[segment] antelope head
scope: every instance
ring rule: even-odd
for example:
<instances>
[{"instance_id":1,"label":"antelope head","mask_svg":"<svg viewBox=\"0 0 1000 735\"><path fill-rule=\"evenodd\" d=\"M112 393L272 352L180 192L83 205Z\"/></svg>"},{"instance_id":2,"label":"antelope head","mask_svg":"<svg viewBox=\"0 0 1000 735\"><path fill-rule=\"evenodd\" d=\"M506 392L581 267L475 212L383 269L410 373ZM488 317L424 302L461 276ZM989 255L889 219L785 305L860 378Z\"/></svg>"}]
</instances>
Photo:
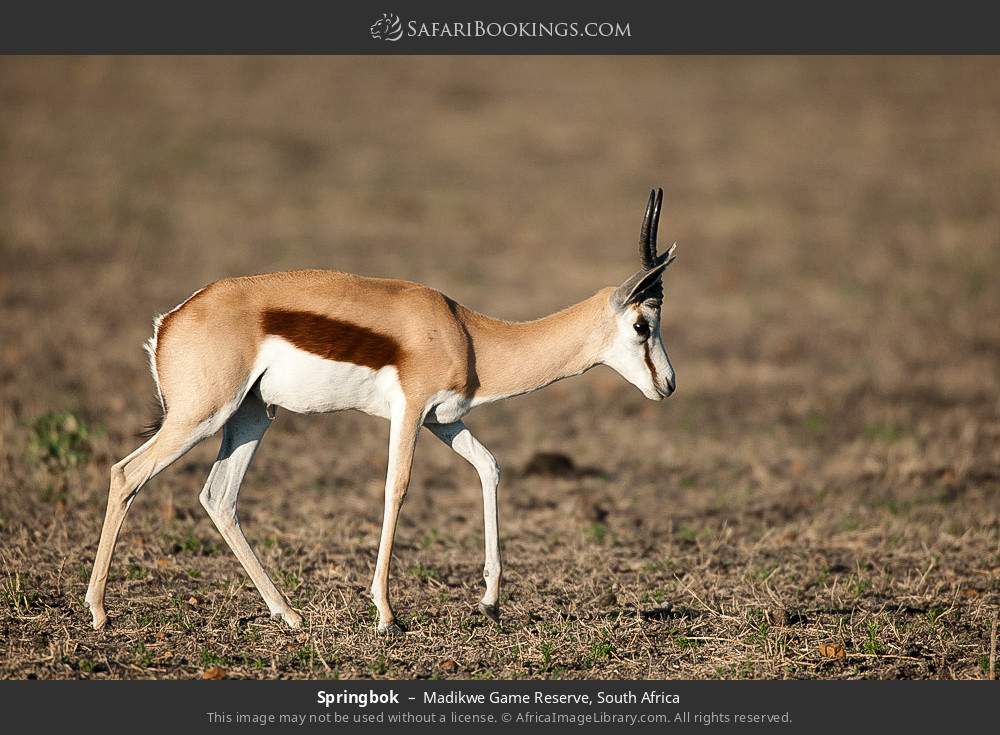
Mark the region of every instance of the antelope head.
<instances>
[{"instance_id":1,"label":"antelope head","mask_svg":"<svg viewBox=\"0 0 1000 735\"><path fill-rule=\"evenodd\" d=\"M662 273L675 259L676 242L665 252L658 255L656 249L657 232L662 201L662 188L650 192L639 240L639 254L642 267L612 292L609 301L610 314L613 324L608 345L603 353L601 361L619 373L651 400L661 400L671 395L676 388L675 375L661 335L660 316L663 298Z\"/></svg>"}]
</instances>

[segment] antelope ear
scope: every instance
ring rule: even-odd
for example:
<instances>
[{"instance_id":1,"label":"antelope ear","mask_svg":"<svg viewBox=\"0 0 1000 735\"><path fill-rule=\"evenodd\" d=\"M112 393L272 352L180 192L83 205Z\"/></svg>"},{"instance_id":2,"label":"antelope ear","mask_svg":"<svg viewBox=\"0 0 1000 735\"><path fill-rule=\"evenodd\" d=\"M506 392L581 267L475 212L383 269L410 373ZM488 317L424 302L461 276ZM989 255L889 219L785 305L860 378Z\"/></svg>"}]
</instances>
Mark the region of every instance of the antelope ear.
<instances>
[{"instance_id":1,"label":"antelope ear","mask_svg":"<svg viewBox=\"0 0 1000 735\"><path fill-rule=\"evenodd\" d=\"M613 302L617 307L622 308L632 303L638 302L646 293L658 287L658 296L662 297L662 290L661 281L663 272L677 257L673 255L676 244L670 250L657 258L656 264L650 269L637 271L616 289L612 297Z\"/></svg>"},{"instance_id":2,"label":"antelope ear","mask_svg":"<svg viewBox=\"0 0 1000 735\"><path fill-rule=\"evenodd\" d=\"M678 243L674 242L666 252L656 257L656 263L658 264L663 263L664 267L669 266L676 258L675 252Z\"/></svg>"}]
</instances>

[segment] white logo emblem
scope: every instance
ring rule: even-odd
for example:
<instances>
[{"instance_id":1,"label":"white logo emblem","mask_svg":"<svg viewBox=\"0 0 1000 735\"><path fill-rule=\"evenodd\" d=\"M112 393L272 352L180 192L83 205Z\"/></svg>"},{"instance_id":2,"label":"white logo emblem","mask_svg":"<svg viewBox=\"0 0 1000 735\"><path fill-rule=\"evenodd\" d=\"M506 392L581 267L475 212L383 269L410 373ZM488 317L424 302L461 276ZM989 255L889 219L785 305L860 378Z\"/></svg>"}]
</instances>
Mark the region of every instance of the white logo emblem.
<instances>
[{"instance_id":1,"label":"white logo emblem","mask_svg":"<svg viewBox=\"0 0 1000 735\"><path fill-rule=\"evenodd\" d=\"M403 36L403 28L399 16L392 13L383 13L381 18L370 27L371 37L376 40L382 40L392 42L398 41Z\"/></svg>"}]
</instances>

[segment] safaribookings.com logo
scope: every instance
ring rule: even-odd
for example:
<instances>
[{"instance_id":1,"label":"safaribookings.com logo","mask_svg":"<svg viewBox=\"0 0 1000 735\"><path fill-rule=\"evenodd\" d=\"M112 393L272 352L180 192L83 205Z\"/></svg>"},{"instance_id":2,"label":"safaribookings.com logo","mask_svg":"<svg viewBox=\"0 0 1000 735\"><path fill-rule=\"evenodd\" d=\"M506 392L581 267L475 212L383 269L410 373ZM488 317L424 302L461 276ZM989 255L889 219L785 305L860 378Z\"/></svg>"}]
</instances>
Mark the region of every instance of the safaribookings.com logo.
<instances>
[{"instance_id":1,"label":"safaribookings.com logo","mask_svg":"<svg viewBox=\"0 0 1000 735\"><path fill-rule=\"evenodd\" d=\"M562 21L540 22L536 21L498 22L477 20L448 22L409 20L404 25L398 15L387 11L369 28L372 39L393 42L400 40L404 35L409 38L630 38L631 34L630 23L621 21Z\"/></svg>"},{"instance_id":2,"label":"safaribookings.com logo","mask_svg":"<svg viewBox=\"0 0 1000 735\"><path fill-rule=\"evenodd\" d=\"M383 13L380 19L370 26L371 37L376 40L380 40L392 42L397 41L402 37L403 33L402 25L399 16L392 13Z\"/></svg>"}]
</instances>

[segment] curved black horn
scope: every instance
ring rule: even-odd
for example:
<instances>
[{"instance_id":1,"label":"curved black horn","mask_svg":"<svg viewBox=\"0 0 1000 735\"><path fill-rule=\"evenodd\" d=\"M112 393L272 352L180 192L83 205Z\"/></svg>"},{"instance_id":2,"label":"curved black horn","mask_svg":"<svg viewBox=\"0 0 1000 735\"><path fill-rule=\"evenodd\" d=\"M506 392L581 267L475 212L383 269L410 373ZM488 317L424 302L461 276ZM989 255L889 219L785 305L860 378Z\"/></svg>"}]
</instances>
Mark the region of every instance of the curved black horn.
<instances>
[{"instance_id":1,"label":"curved black horn","mask_svg":"<svg viewBox=\"0 0 1000 735\"><path fill-rule=\"evenodd\" d=\"M656 194L655 207L654 205L652 220L650 229L649 244L648 248L651 260L655 263L657 255L656 247L659 223L663 194L662 188L658 188Z\"/></svg>"},{"instance_id":2,"label":"curved black horn","mask_svg":"<svg viewBox=\"0 0 1000 735\"><path fill-rule=\"evenodd\" d=\"M652 267L652 259L649 253L649 246L650 228L652 217L652 213L655 202L655 193L651 189L648 201L640 234L639 243L639 254L641 263L644 268Z\"/></svg>"},{"instance_id":3,"label":"curved black horn","mask_svg":"<svg viewBox=\"0 0 1000 735\"><path fill-rule=\"evenodd\" d=\"M662 200L662 188L650 192L640 236L639 247L640 260L645 270L654 267L656 256L656 242L658 225Z\"/></svg>"}]
</instances>

